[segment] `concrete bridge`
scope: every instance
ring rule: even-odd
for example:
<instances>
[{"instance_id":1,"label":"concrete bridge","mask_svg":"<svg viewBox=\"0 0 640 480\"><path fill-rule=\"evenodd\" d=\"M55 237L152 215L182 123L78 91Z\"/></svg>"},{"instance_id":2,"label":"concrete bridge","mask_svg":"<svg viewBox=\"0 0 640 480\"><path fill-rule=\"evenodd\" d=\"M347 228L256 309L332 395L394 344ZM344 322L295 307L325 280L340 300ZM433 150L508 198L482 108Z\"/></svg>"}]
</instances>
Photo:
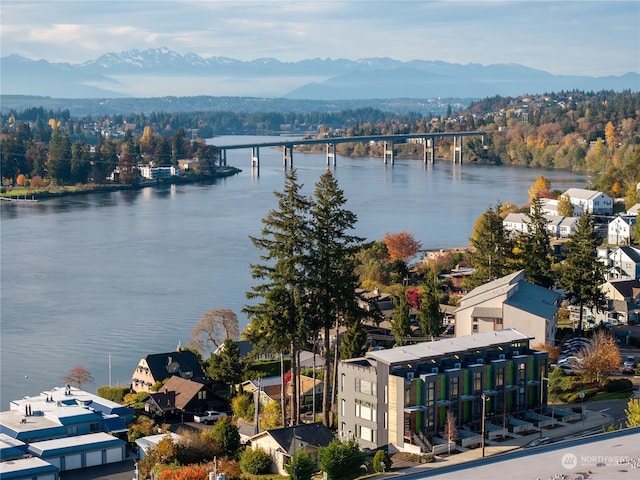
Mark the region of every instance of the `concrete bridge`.
<instances>
[{"instance_id":1,"label":"concrete bridge","mask_svg":"<svg viewBox=\"0 0 640 480\"><path fill-rule=\"evenodd\" d=\"M283 154L283 167L293 167L293 151L295 146L304 145L326 145L326 164L336 166L336 145L344 143L383 142L383 156L384 164L394 164L394 143L403 143L409 140L416 140L423 145L423 162L428 163L433 163L435 159L435 142L444 138L453 138L453 163L463 164L463 138L471 136L481 136L484 145L485 131L468 131L470 132L440 133L427 134L423 133L387 135L378 135L351 137L337 137L321 139L287 139L257 143L226 145L213 145L219 150L219 165L227 166L227 150L251 149L251 166L256 168L260 167L260 148L266 148L281 147Z\"/></svg>"}]
</instances>

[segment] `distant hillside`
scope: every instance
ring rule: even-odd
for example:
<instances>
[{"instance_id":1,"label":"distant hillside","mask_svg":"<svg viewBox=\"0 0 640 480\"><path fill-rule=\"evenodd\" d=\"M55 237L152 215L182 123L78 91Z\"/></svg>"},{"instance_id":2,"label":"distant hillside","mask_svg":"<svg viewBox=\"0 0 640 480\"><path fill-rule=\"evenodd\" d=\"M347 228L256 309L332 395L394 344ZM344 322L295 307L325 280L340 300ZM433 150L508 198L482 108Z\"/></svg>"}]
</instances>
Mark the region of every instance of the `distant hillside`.
<instances>
[{"instance_id":1,"label":"distant hillside","mask_svg":"<svg viewBox=\"0 0 640 480\"><path fill-rule=\"evenodd\" d=\"M339 59L311 59L295 62L284 62L268 58L244 61L223 57L204 58L194 54L182 55L165 48L141 51L135 50L107 54L84 64L50 63L45 60L34 61L15 54L0 58L1 79L0 83L2 94L47 96L57 98L94 98L188 96L232 96L324 100L344 100L410 98L418 99L444 97L477 99L495 95L510 96L576 89L585 91L622 90L640 91L640 76L636 73L609 77L561 76L515 64L498 64L485 66L477 64L462 65L438 61L416 60L405 62L388 58L372 58L355 60Z\"/></svg>"}]
</instances>

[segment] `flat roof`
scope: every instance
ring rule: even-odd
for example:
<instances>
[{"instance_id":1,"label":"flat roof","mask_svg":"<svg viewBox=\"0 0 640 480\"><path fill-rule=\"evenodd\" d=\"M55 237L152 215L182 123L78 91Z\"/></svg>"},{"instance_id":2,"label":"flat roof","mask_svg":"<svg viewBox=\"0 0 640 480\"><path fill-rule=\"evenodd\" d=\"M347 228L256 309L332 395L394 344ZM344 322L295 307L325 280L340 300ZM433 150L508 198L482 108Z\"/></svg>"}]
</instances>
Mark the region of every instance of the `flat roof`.
<instances>
[{"instance_id":1,"label":"flat roof","mask_svg":"<svg viewBox=\"0 0 640 480\"><path fill-rule=\"evenodd\" d=\"M367 352L366 357L389 365L394 364L415 362L433 357L438 357L501 345L508 344L518 341L527 341L533 338L514 329L505 329L496 331L450 338L410 345L397 347L390 349Z\"/></svg>"},{"instance_id":2,"label":"flat roof","mask_svg":"<svg viewBox=\"0 0 640 480\"><path fill-rule=\"evenodd\" d=\"M0 470L3 480L8 479L18 478L22 479L28 475L34 476L48 473L54 473L60 471L57 467L42 459L37 457L30 457L2 462Z\"/></svg>"},{"instance_id":3,"label":"flat roof","mask_svg":"<svg viewBox=\"0 0 640 480\"><path fill-rule=\"evenodd\" d=\"M417 478L429 478L434 476L441 480L458 480L462 478L473 478L473 480L512 480L516 478L543 479L566 478L575 479L579 478L616 480L637 479L640 460L640 428L620 430L566 441L489 457L446 467L429 469L428 465L418 473L408 477Z\"/></svg>"},{"instance_id":4,"label":"flat roof","mask_svg":"<svg viewBox=\"0 0 640 480\"><path fill-rule=\"evenodd\" d=\"M103 432L90 434L73 436L57 439L30 443L29 447L29 451L40 456L49 455L54 455L62 452L66 453L76 451L88 450L105 447L125 445L125 441Z\"/></svg>"}]
</instances>

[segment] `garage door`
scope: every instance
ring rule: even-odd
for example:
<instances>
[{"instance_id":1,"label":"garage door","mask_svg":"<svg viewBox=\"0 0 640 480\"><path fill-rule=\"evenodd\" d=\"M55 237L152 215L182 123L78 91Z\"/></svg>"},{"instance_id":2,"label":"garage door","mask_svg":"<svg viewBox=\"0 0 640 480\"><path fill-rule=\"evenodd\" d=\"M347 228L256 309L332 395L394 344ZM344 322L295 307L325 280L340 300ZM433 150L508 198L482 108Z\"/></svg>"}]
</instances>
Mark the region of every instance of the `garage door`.
<instances>
[{"instance_id":1,"label":"garage door","mask_svg":"<svg viewBox=\"0 0 640 480\"><path fill-rule=\"evenodd\" d=\"M77 469L82 467L82 455L80 454L72 454L74 455L69 455L65 456L64 470L68 470Z\"/></svg>"},{"instance_id":2,"label":"garage door","mask_svg":"<svg viewBox=\"0 0 640 480\"><path fill-rule=\"evenodd\" d=\"M38 475L37 480L55 480L55 474L47 474L49 475L45 475L39 476Z\"/></svg>"},{"instance_id":3,"label":"garage door","mask_svg":"<svg viewBox=\"0 0 640 480\"><path fill-rule=\"evenodd\" d=\"M101 465L102 463L102 450L98 450L100 451L91 451L86 453L85 462L86 460L86 467L96 466L97 465Z\"/></svg>"},{"instance_id":4,"label":"garage door","mask_svg":"<svg viewBox=\"0 0 640 480\"><path fill-rule=\"evenodd\" d=\"M112 463L124 461L124 449L122 448L114 448L110 449L107 449L106 454L106 463Z\"/></svg>"}]
</instances>

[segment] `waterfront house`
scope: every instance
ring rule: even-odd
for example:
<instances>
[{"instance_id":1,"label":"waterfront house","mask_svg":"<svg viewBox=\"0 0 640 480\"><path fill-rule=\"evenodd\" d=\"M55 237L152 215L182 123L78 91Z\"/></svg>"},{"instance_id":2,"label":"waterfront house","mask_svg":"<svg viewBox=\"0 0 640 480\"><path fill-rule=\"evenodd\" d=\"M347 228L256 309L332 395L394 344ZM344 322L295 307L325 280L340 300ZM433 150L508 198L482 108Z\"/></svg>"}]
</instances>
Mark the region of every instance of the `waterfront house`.
<instances>
[{"instance_id":1,"label":"waterfront house","mask_svg":"<svg viewBox=\"0 0 640 480\"><path fill-rule=\"evenodd\" d=\"M523 416L532 409L540 409L546 397L541 389L547 389L540 379L548 374L548 354L543 351L534 351L529 348L530 336L513 329L507 329L367 352L364 357L340 361L338 368L338 434L340 439L355 438L362 448L373 450L387 447L391 452L400 451L418 453L431 450L432 446L441 441L448 411L453 412L459 431L480 432L483 410L485 410L488 428L509 423L509 419Z\"/></svg>"},{"instance_id":2,"label":"waterfront house","mask_svg":"<svg viewBox=\"0 0 640 480\"><path fill-rule=\"evenodd\" d=\"M272 473L277 473L281 475L288 475L284 469L285 466L296 452L303 450L309 454L319 465L319 447L326 447L329 443L335 439L333 433L321 423L315 423L311 424L302 424L290 427L266 430L252 436L250 439L252 450L261 449L266 452L271 456L273 463L273 469Z\"/></svg>"},{"instance_id":3,"label":"waterfront house","mask_svg":"<svg viewBox=\"0 0 640 480\"><path fill-rule=\"evenodd\" d=\"M551 237L560 238L567 238L575 233L578 219L575 217L567 217L556 215L545 214L544 216L546 223L546 229ZM521 213L510 213L504 218L503 223L504 229L509 232L518 233L528 233L531 220L527 214Z\"/></svg>"},{"instance_id":4,"label":"waterfront house","mask_svg":"<svg viewBox=\"0 0 640 480\"><path fill-rule=\"evenodd\" d=\"M200 381L185 379L178 376L172 376L166 382L159 392L151 393L145 404L145 410L152 415L164 417L174 414L182 417L185 414L194 414L201 413L207 410L226 411L230 409L229 403L216 393L215 382L208 380Z\"/></svg>"},{"instance_id":5,"label":"waterfront house","mask_svg":"<svg viewBox=\"0 0 640 480\"><path fill-rule=\"evenodd\" d=\"M570 201L574 206L579 208L583 211L595 215L613 215L613 200L610 196L598 191L576 188L570 188L561 195L568 197Z\"/></svg>"},{"instance_id":6,"label":"waterfront house","mask_svg":"<svg viewBox=\"0 0 640 480\"><path fill-rule=\"evenodd\" d=\"M531 283L525 280L525 270L521 270L484 284L474 289L462 297L455 313L456 336L462 336L512 328L531 336L534 344L554 344L557 325L557 314L561 294Z\"/></svg>"},{"instance_id":7,"label":"waterfront house","mask_svg":"<svg viewBox=\"0 0 640 480\"><path fill-rule=\"evenodd\" d=\"M559 215L558 211L559 201L555 199L541 198L541 209L543 214L548 215L553 215L557 216ZM573 208L572 217L580 217L583 212L582 206L573 204Z\"/></svg>"},{"instance_id":8,"label":"waterfront house","mask_svg":"<svg viewBox=\"0 0 640 480\"><path fill-rule=\"evenodd\" d=\"M157 382L162 382L169 377L176 376L186 379L205 379L205 374L195 353L188 351L184 351L177 349L176 351L164 353L146 355L138 363L132 375L131 389L136 393L143 392L150 392L153 385Z\"/></svg>"}]
</instances>

